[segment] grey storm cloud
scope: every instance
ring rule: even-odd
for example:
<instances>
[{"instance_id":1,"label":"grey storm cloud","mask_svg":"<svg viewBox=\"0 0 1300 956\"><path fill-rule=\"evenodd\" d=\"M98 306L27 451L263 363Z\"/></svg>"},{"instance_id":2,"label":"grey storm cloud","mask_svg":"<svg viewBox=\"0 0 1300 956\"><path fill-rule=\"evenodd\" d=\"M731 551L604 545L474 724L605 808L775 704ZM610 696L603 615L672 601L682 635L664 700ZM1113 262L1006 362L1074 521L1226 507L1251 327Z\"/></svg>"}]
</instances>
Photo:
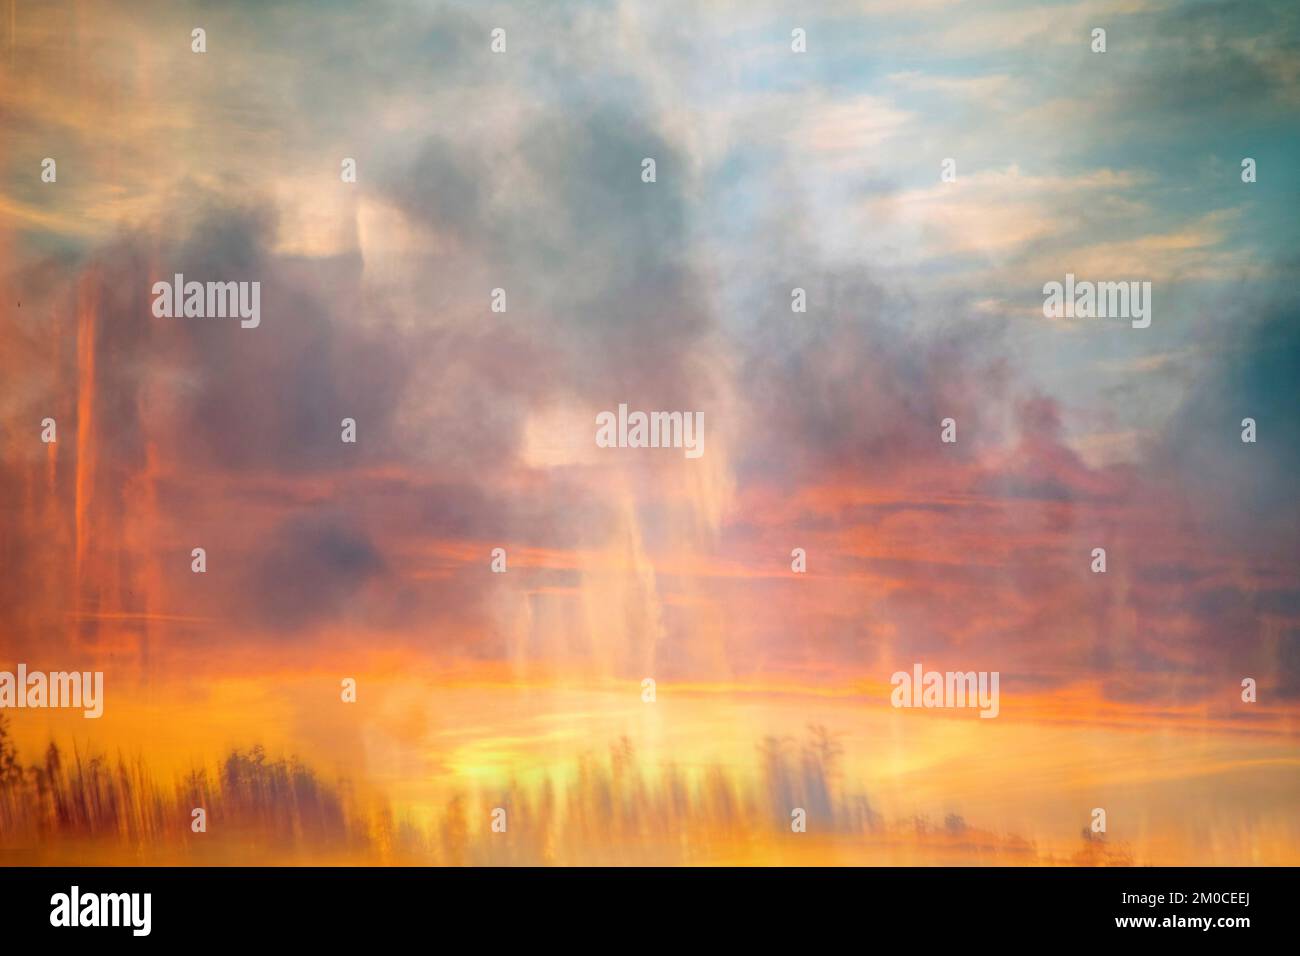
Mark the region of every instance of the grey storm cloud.
<instances>
[{"instance_id":1,"label":"grey storm cloud","mask_svg":"<svg viewBox=\"0 0 1300 956\"><path fill-rule=\"evenodd\" d=\"M701 391L700 383L691 378L688 358L716 322L705 305L705 289L690 263L691 234L683 157L646 119L611 103L547 113L521 134L515 158L528 169L527 188L493 183L493 175L505 165L472 141L455 143L443 136L430 138L410 157L383 170L380 190L408 219L441 233L449 233L478 254L488 276L499 276L515 310L525 312L538 348L545 348L559 381L605 401L615 387L653 402ZM659 181L649 184L641 181L641 162L647 157L656 159Z\"/></svg>"},{"instance_id":2,"label":"grey storm cloud","mask_svg":"<svg viewBox=\"0 0 1300 956\"><path fill-rule=\"evenodd\" d=\"M1293 562L1300 553L1300 504L1295 495L1295 477L1300 467L1300 421L1296 415L1296 373L1300 366L1300 302L1290 290L1260 302L1251 302L1221 324L1215 346L1219 359L1192 384L1187 397L1152 453L1152 469L1197 500L1196 519L1216 537L1259 554L1288 555ZM1255 444L1242 443L1242 419L1253 418L1258 428Z\"/></svg>"},{"instance_id":3,"label":"grey storm cloud","mask_svg":"<svg viewBox=\"0 0 1300 956\"><path fill-rule=\"evenodd\" d=\"M279 527L250 565L241 590L245 598L236 613L271 634L290 635L314 624L339 619L356 593L383 570L384 562L364 531L341 518L316 515L291 519Z\"/></svg>"}]
</instances>

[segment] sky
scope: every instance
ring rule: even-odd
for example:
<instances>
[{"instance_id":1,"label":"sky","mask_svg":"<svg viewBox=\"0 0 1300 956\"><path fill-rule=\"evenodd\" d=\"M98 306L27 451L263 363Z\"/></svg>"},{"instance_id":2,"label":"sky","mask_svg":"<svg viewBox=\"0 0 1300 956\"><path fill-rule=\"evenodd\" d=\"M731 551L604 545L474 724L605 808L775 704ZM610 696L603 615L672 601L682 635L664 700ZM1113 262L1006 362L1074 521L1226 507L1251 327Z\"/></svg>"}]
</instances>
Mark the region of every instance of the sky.
<instances>
[{"instance_id":1,"label":"sky","mask_svg":"<svg viewBox=\"0 0 1300 956\"><path fill-rule=\"evenodd\" d=\"M471 839L491 840L486 810L545 782L582 787L582 761L623 740L662 800L719 772L741 793L739 824L773 826L744 862L934 862L921 822L957 818L998 845L1032 843L1039 863L1103 840L1119 860L1160 864L1295 864L1300 856L1300 557L1296 148L1300 143L1300 9L1283 2L535 3L0 3L0 670L103 670L105 716L48 709L8 713L20 755L35 762L49 743L142 758L162 780L252 746L299 759L419 825L442 819L453 794L472 794ZM924 669L1000 674L1000 712L892 707L890 675ZM619 408L701 412L705 451L597 447L596 415ZM1151 322L1043 315L1044 285L1064 278L1151 283ZM154 282L259 281L261 322L155 315ZM798 743L813 725L835 738L834 797L811 808L806 848L790 842L788 812L818 795ZM864 834L843 823L849 794L865 794L877 823ZM805 769L785 792L775 752ZM602 860L643 862L630 845Z\"/></svg>"}]
</instances>

